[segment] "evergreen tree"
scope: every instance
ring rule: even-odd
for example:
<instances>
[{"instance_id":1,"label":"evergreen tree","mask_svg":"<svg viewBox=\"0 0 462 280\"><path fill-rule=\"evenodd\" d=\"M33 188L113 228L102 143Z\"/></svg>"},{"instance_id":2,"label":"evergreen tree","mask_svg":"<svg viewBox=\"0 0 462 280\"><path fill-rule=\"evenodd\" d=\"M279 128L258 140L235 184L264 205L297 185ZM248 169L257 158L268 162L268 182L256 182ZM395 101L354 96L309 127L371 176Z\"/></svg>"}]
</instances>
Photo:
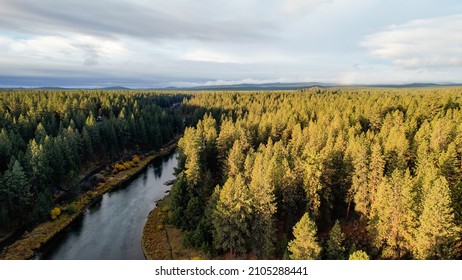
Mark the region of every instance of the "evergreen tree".
<instances>
[{"instance_id":1,"label":"evergreen tree","mask_svg":"<svg viewBox=\"0 0 462 280\"><path fill-rule=\"evenodd\" d=\"M5 183L4 183L2 174L0 171L0 229L7 229L10 225L7 202L8 200L6 193L4 190Z\"/></svg>"},{"instance_id":2,"label":"evergreen tree","mask_svg":"<svg viewBox=\"0 0 462 280\"><path fill-rule=\"evenodd\" d=\"M383 249L382 254L385 258L400 258L411 251L417 222L416 194L409 170L404 175L400 170L396 169L388 180L383 180L377 192L377 198L374 210L375 216L372 222L375 234L375 240L378 247Z\"/></svg>"},{"instance_id":3,"label":"evergreen tree","mask_svg":"<svg viewBox=\"0 0 462 280\"><path fill-rule=\"evenodd\" d=\"M189 200L186 206L186 209L184 213L185 217L184 216L185 225L187 225L183 228L190 230L195 229L199 222L200 222L202 215L204 211L204 202L197 196L195 196L190 199Z\"/></svg>"},{"instance_id":4,"label":"evergreen tree","mask_svg":"<svg viewBox=\"0 0 462 280\"><path fill-rule=\"evenodd\" d=\"M308 213L305 213L297 224L294 226L293 231L294 239L288 243L288 250L290 253L290 258L294 260L314 260L319 258L321 251L321 247L317 244L316 231L317 231L316 226L313 220L309 217Z\"/></svg>"},{"instance_id":5,"label":"evergreen tree","mask_svg":"<svg viewBox=\"0 0 462 280\"><path fill-rule=\"evenodd\" d=\"M46 155L47 155L42 144L38 144L34 139L30 141L28 147L27 154L32 172L33 181L36 185L36 187L45 186L50 182L50 177L51 169Z\"/></svg>"},{"instance_id":6,"label":"evergreen tree","mask_svg":"<svg viewBox=\"0 0 462 280\"><path fill-rule=\"evenodd\" d=\"M377 190L383 179L385 162L382 157L381 146L377 141L372 147L370 162L369 168L368 181L369 195L370 195L369 199L372 209L375 202ZM371 210L369 213L369 219L371 219L373 214Z\"/></svg>"},{"instance_id":7,"label":"evergreen tree","mask_svg":"<svg viewBox=\"0 0 462 280\"><path fill-rule=\"evenodd\" d=\"M352 180L352 184L349 196L351 196L355 203L355 211L359 213L363 214L364 217L368 217L370 210L370 189L368 185L368 172L369 174L367 147L362 143L362 140L356 140L358 141L351 156L352 156L352 160L354 169ZM351 198L348 200L351 201Z\"/></svg>"},{"instance_id":8,"label":"evergreen tree","mask_svg":"<svg viewBox=\"0 0 462 280\"><path fill-rule=\"evenodd\" d=\"M369 260L369 257L366 252L362 251L363 250L359 250L354 252L349 256L349 260Z\"/></svg>"},{"instance_id":9,"label":"evergreen tree","mask_svg":"<svg viewBox=\"0 0 462 280\"><path fill-rule=\"evenodd\" d=\"M224 165L228 157L228 152L232 147L234 143L238 138L238 136L232 120L227 118L223 118L221 122L220 131L218 137L216 141L217 143L218 157L221 164Z\"/></svg>"},{"instance_id":10,"label":"evergreen tree","mask_svg":"<svg viewBox=\"0 0 462 280\"><path fill-rule=\"evenodd\" d=\"M87 129L84 127L82 131L82 155L83 158L88 160L92 158L93 156L93 146L91 137Z\"/></svg>"},{"instance_id":11,"label":"evergreen tree","mask_svg":"<svg viewBox=\"0 0 462 280\"><path fill-rule=\"evenodd\" d=\"M346 249L344 245L345 241L345 236L343 232L341 230L340 224L338 220L337 219L334 225L329 234L329 237L327 241L326 255L327 259L332 260L343 260L345 257Z\"/></svg>"},{"instance_id":12,"label":"evergreen tree","mask_svg":"<svg viewBox=\"0 0 462 280\"><path fill-rule=\"evenodd\" d=\"M441 176L431 181L429 185L424 185L423 210L419 220L420 224L416 238L415 254L420 259L438 259L453 258L454 243L459 235L460 230L456 225L454 219L454 214L451 205L450 193L447 181Z\"/></svg>"},{"instance_id":13,"label":"evergreen tree","mask_svg":"<svg viewBox=\"0 0 462 280\"><path fill-rule=\"evenodd\" d=\"M202 160L209 170L215 170L216 166L215 162L217 158L217 150L216 145L217 137L216 122L214 118L210 114L206 114L202 120L198 122L197 128L203 140L203 156Z\"/></svg>"},{"instance_id":14,"label":"evergreen tree","mask_svg":"<svg viewBox=\"0 0 462 280\"><path fill-rule=\"evenodd\" d=\"M202 165L201 162L201 156L203 149L202 140L200 133L196 129L192 128L186 128L183 138L180 140L178 145L182 153L184 153L186 157L185 168L185 173L187 181L190 186L194 186L198 184L201 176Z\"/></svg>"},{"instance_id":15,"label":"evergreen tree","mask_svg":"<svg viewBox=\"0 0 462 280\"><path fill-rule=\"evenodd\" d=\"M192 245L198 248L201 248L204 252L213 254L217 252L213 244L213 214L216 207L220 192L218 186L212 194L211 197L207 203L205 211L203 216L190 238L191 244Z\"/></svg>"},{"instance_id":16,"label":"evergreen tree","mask_svg":"<svg viewBox=\"0 0 462 280\"><path fill-rule=\"evenodd\" d=\"M35 140L39 143L43 143L44 140L47 135L47 133L42 123L39 123L37 126L35 133Z\"/></svg>"},{"instance_id":17,"label":"evergreen tree","mask_svg":"<svg viewBox=\"0 0 462 280\"><path fill-rule=\"evenodd\" d=\"M239 140L236 140L233 145L229 153L227 162L227 166L226 171L227 169L228 176L235 176L238 174L243 172L244 168L245 158L245 154L243 153L242 146Z\"/></svg>"},{"instance_id":18,"label":"evergreen tree","mask_svg":"<svg viewBox=\"0 0 462 280\"><path fill-rule=\"evenodd\" d=\"M188 227L188 222L185 217L186 217L185 213L188 203L190 199L190 195L188 191L188 187L184 172L181 172L177 177L174 184L171 189L172 205L173 211L171 219L171 223L181 228L185 228Z\"/></svg>"},{"instance_id":19,"label":"evergreen tree","mask_svg":"<svg viewBox=\"0 0 462 280\"><path fill-rule=\"evenodd\" d=\"M214 240L214 245L217 249L228 250L232 256L246 252L248 242L251 238L250 234L248 220L251 214L251 200L248 187L246 186L243 177L239 175L237 176L228 178L220 193L216 208L212 215L213 224L214 228L213 232Z\"/></svg>"},{"instance_id":20,"label":"evergreen tree","mask_svg":"<svg viewBox=\"0 0 462 280\"><path fill-rule=\"evenodd\" d=\"M26 174L20 164L16 159L9 167L4 176L4 185L2 189L6 196L8 203L8 208L11 219L15 219L23 217L25 214L27 209L30 205L32 196L31 193L31 187Z\"/></svg>"},{"instance_id":21,"label":"evergreen tree","mask_svg":"<svg viewBox=\"0 0 462 280\"><path fill-rule=\"evenodd\" d=\"M12 154L12 141L11 141L6 129L2 128L0 131L0 171L5 170L9 162L10 158Z\"/></svg>"},{"instance_id":22,"label":"evergreen tree","mask_svg":"<svg viewBox=\"0 0 462 280\"><path fill-rule=\"evenodd\" d=\"M308 208L315 217L319 215L319 208L321 204L321 199L320 195L323 187L321 180L323 165L320 156L316 152L312 151L308 153L306 160L302 163L303 171L303 185L305 190L308 203Z\"/></svg>"},{"instance_id":23,"label":"evergreen tree","mask_svg":"<svg viewBox=\"0 0 462 280\"><path fill-rule=\"evenodd\" d=\"M252 199L252 221L251 234L253 239L252 246L256 249L258 257L267 259L273 256L275 235L275 229L273 224L273 220L276 209L274 193L274 187L271 181L271 173L273 164L269 163L265 163L265 157L260 153L255 156L254 165L252 169L252 179L249 187L250 195Z\"/></svg>"}]
</instances>

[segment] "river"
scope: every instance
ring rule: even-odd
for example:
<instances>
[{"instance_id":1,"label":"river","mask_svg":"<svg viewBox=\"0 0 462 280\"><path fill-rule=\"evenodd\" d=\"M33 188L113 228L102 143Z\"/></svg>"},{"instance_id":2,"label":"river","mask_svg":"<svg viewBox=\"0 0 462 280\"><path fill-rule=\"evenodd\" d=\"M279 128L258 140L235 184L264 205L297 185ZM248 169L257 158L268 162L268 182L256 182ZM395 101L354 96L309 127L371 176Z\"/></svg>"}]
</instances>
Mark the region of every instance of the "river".
<instances>
[{"instance_id":1,"label":"river","mask_svg":"<svg viewBox=\"0 0 462 280\"><path fill-rule=\"evenodd\" d=\"M100 202L87 208L80 219L50 242L36 258L41 259L70 260L103 260L108 259L112 260L127 259L132 260L145 259L141 246L141 238L143 229L149 213L155 206L157 201L165 196L170 187L163 184L167 181L174 179L173 171L177 164L176 153L172 153L166 156L154 160L150 166L124 187L104 194Z\"/></svg>"}]
</instances>

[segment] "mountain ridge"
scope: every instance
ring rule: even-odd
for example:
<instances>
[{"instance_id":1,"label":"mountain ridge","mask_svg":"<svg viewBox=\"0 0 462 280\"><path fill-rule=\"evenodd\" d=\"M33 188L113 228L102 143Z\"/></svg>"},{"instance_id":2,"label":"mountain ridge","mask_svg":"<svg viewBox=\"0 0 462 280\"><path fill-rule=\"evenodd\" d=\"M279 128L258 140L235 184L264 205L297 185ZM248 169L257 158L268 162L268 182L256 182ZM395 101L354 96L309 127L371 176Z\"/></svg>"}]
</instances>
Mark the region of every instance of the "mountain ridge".
<instances>
[{"instance_id":1,"label":"mountain ridge","mask_svg":"<svg viewBox=\"0 0 462 280\"><path fill-rule=\"evenodd\" d=\"M76 90L80 89L91 90L165 90L241 90L292 90L317 87L321 88L364 87L368 87L375 88L379 87L388 88L414 88L429 87L462 86L462 83L417 83L395 84L346 84L332 83L310 82L301 82L297 83L261 83L263 84L248 83L225 85L209 85L189 87L155 87L133 88L122 86L98 87L64 87L56 86L34 87L25 87L21 86L15 87L0 87L0 90L33 90L31 89L40 90Z\"/></svg>"}]
</instances>

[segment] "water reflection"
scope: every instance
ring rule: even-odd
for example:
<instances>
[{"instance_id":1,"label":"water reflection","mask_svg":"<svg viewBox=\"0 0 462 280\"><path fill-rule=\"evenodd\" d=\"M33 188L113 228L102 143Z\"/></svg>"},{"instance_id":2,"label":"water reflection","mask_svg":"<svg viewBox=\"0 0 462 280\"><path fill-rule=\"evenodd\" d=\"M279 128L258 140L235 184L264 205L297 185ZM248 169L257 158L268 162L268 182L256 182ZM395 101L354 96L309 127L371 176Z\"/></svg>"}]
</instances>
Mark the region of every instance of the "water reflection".
<instances>
[{"instance_id":1,"label":"water reflection","mask_svg":"<svg viewBox=\"0 0 462 280\"><path fill-rule=\"evenodd\" d=\"M141 174L124 188L118 189L103 196L102 200L89 208L78 221L57 237L42 253L38 258L45 259L145 259L141 247L141 235L148 214L155 206L155 202L165 196L165 192L171 187L164 185L165 182L174 179L173 172L177 162L175 154L170 155L156 161Z\"/></svg>"}]
</instances>

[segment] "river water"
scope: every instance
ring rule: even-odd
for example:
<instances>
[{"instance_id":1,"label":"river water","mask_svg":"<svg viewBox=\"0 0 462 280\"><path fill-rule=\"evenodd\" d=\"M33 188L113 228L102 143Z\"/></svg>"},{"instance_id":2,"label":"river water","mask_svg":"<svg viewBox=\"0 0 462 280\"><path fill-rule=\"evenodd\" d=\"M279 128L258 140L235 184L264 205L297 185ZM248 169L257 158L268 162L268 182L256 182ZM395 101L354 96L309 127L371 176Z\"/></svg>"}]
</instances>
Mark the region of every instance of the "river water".
<instances>
[{"instance_id":1,"label":"river water","mask_svg":"<svg viewBox=\"0 0 462 280\"><path fill-rule=\"evenodd\" d=\"M141 238L143 229L149 213L155 206L157 201L165 196L170 187L163 184L167 181L174 179L173 171L177 164L176 153L172 153L161 158L154 160L151 165L136 178L124 187L104 194L100 202L88 208L82 216L71 226L53 240L36 258L43 259L70 260L82 259L97 260L111 259L109 260L127 259L132 260L145 259L141 247Z\"/></svg>"}]
</instances>

